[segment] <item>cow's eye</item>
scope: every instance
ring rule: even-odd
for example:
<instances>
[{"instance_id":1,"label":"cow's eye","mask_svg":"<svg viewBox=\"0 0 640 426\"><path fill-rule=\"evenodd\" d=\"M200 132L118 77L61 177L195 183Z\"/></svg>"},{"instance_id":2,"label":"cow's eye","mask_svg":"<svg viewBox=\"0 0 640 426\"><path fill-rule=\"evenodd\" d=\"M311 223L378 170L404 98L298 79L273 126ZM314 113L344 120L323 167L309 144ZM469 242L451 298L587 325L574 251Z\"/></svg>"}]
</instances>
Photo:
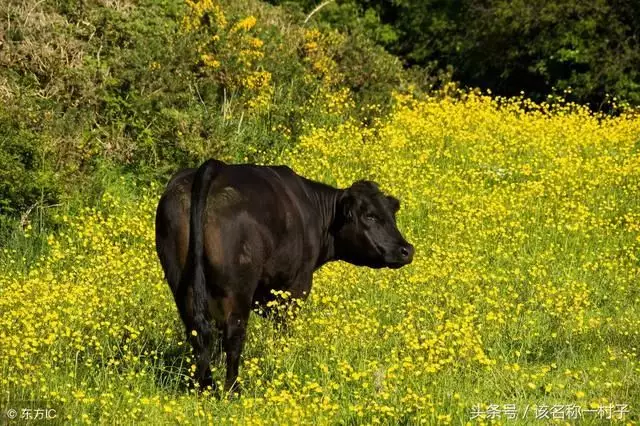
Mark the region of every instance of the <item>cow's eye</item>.
<instances>
[{"instance_id":1,"label":"cow's eye","mask_svg":"<svg viewBox=\"0 0 640 426\"><path fill-rule=\"evenodd\" d=\"M377 216L370 214L369 214L365 216L365 220L369 222L378 222L379 220Z\"/></svg>"}]
</instances>

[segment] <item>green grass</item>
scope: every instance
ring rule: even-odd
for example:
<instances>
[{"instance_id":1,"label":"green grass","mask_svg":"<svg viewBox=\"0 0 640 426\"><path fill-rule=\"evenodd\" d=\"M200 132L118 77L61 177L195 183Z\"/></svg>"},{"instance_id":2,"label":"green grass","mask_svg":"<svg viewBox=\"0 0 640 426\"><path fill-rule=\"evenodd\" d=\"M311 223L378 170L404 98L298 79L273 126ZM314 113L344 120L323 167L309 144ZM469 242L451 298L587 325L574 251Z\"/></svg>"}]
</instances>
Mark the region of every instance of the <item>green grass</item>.
<instances>
[{"instance_id":1,"label":"green grass","mask_svg":"<svg viewBox=\"0 0 640 426\"><path fill-rule=\"evenodd\" d=\"M417 249L413 264L398 270L371 270L334 262L316 273L312 293L285 334L267 320L252 314L241 369L243 397L230 400L192 393L185 388L193 364L172 297L156 257L153 239L154 213L161 188L135 186L130 178L107 179L97 207L72 209L54 218L59 225L34 239L23 236L0 261L0 389L7 405L26 399L43 399L59 406L65 422L172 424L374 424L466 424L474 405L517 404L521 424L536 424L535 407L576 404L586 409L614 404L629 404L628 422L637 423L640 389L638 357L640 249L639 158L634 148L640 124L633 116L605 119L580 111L522 112L515 102L501 108L489 98L470 96L466 101L434 100L399 103L392 115L372 128L351 124L308 132L294 150L284 152L276 161L291 165L298 173L344 186L359 178L372 177L402 201L397 225ZM26 265L18 260L28 249L44 244ZM220 361L214 363L214 379L222 380L225 369ZM583 414L582 424L602 424L593 414Z\"/></svg>"}]
</instances>

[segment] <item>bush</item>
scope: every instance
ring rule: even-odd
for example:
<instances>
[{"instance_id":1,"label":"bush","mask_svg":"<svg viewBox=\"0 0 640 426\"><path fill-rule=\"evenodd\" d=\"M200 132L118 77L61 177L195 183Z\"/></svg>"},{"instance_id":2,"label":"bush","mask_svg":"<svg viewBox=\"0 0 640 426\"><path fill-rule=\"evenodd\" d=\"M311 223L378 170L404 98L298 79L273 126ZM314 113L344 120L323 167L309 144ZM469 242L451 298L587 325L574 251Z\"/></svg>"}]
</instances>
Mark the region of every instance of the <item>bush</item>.
<instances>
[{"instance_id":1,"label":"bush","mask_svg":"<svg viewBox=\"0 0 640 426\"><path fill-rule=\"evenodd\" d=\"M35 203L53 203L95 184L97 169L106 165L152 180L163 180L180 167L195 165L210 156L234 161L265 161L293 144L307 128L338 125L351 116L367 120L390 105L392 90L410 90L411 75L403 72L400 62L360 33L342 33L323 25L303 25L304 16L294 10L274 7L257 0L229 1L187 1L183 3L147 0L107 2L97 0L35 1L11 1L0 4L0 13L12 17L0 23L0 31L6 34L0 53L0 95L4 101L0 111L2 123L0 158L8 165L0 176L1 213L15 217ZM375 103L385 108L366 108Z\"/></svg>"}]
</instances>

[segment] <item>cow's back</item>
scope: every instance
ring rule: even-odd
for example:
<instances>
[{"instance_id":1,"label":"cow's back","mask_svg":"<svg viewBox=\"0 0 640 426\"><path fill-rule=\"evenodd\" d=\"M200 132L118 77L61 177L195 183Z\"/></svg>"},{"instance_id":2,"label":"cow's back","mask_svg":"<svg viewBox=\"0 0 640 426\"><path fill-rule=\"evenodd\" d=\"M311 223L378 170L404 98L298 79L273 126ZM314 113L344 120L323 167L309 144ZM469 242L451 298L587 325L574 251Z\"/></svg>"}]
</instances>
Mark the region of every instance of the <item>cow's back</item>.
<instances>
[{"instance_id":1,"label":"cow's back","mask_svg":"<svg viewBox=\"0 0 640 426\"><path fill-rule=\"evenodd\" d=\"M278 283L286 281L301 272L312 273L314 264L311 260L318 249L319 231L300 178L288 167L280 166L274 167L242 165L230 165L221 170L209 189L205 223L205 249L211 263L222 273L228 270L234 271L244 262L260 269L261 283L278 289Z\"/></svg>"},{"instance_id":2,"label":"cow's back","mask_svg":"<svg viewBox=\"0 0 640 426\"><path fill-rule=\"evenodd\" d=\"M287 167L276 167L241 165L228 165L221 171L209 189L207 205L208 216L232 220L237 219L240 213L246 213L259 224L265 227L276 236L286 236L297 228L305 226L301 222L305 220L307 216L305 199L297 175Z\"/></svg>"}]
</instances>

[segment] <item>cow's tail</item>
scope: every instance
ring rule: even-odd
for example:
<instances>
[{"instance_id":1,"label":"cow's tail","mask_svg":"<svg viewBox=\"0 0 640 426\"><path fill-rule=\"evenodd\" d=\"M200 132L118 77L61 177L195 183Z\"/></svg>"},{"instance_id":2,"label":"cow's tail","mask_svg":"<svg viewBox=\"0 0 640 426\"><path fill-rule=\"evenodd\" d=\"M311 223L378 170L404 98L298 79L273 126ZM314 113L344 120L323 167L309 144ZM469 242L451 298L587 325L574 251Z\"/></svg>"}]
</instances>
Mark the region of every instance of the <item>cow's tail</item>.
<instances>
[{"instance_id":1,"label":"cow's tail","mask_svg":"<svg viewBox=\"0 0 640 426\"><path fill-rule=\"evenodd\" d=\"M224 165L221 161L210 159L200 166L196 173L192 184L190 218L189 246L187 264L182 279L181 287L186 290L191 284L193 299L192 324L186 323L187 328L192 327L201 332L208 329L206 317L207 307L207 289L204 271L204 220L207 197L211 184ZM194 331L187 329L188 335Z\"/></svg>"}]
</instances>

